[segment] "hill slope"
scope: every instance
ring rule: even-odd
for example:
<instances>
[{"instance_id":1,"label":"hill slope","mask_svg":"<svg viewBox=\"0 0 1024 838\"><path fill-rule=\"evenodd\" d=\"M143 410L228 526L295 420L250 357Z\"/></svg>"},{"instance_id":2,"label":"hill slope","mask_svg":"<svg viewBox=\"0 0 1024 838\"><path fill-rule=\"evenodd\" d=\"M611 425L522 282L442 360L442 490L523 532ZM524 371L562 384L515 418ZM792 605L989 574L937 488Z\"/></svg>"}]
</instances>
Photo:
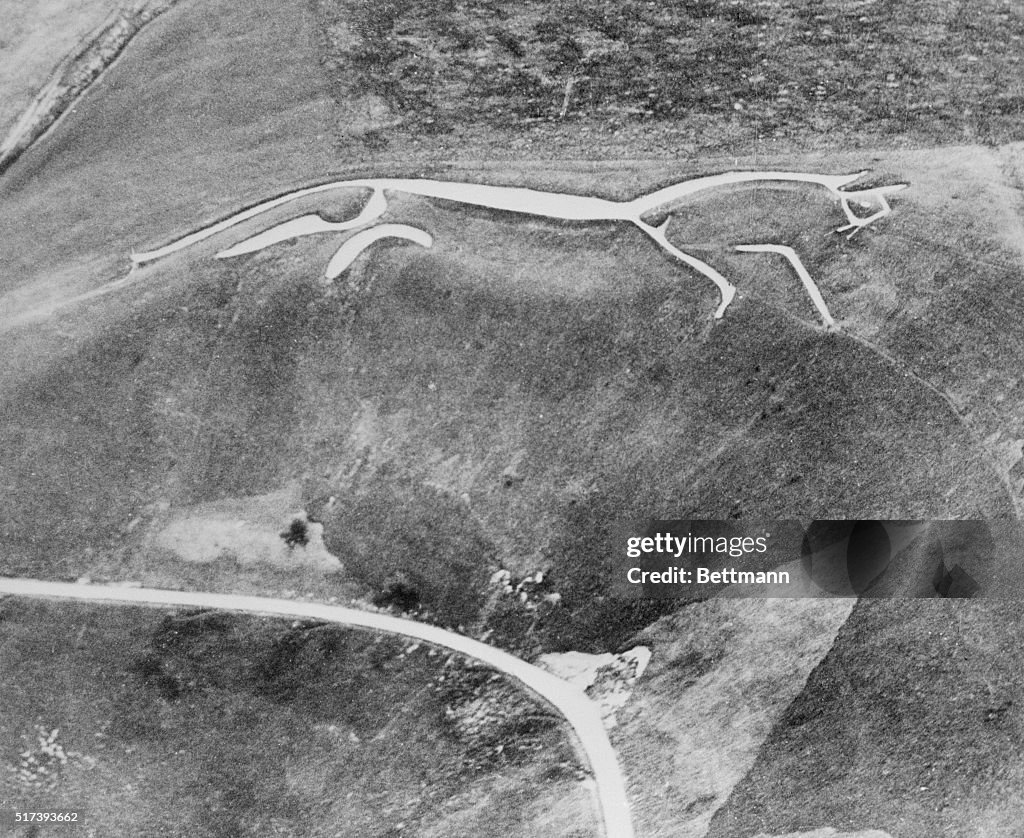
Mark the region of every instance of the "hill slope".
<instances>
[{"instance_id":1,"label":"hill slope","mask_svg":"<svg viewBox=\"0 0 1024 838\"><path fill-rule=\"evenodd\" d=\"M447 130L426 134L414 120L380 132L405 101L346 99L357 65L330 48L331 25L320 6L262 0L247 7L215 2L182 3L144 32L80 107L0 179L0 445L8 454L0 463L0 573L135 580L157 585L374 597L412 589L422 617L493 632L492 640L519 651L614 649L676 605L623 603L608 595L613 523L624 517L1011 517L1024 497L1021 355L1020 147L951 147L947 122L921 123L912 141L940 143L914 151L897 130L872 153L834 150L881 141L867 124L836 134L838 113L804 103L804 137L758 141L755 121L735 124L725 92L686 115L614 126L601 111L517 126L464 114ZM435 236L431 251L387 244L372 250L332 289L319 280L338 239L313 237L232 261L210 258L227 240L212 241L127 276L128 252L158 245L253 202L336 174L426 176L626 198L684 178L735 167L857 172L911 183L889 219L849 242L831 233L843 218L822 194L765 188L716 193L677 210L669 234L735 280L741 296L721 322L710 323L717 296L708 282L665 258L636 230L610 225L562 225L397 196L394 216ZM924 658L942 660L957 641L935 628L956 613L903 602L858 606L831 654L792 707L812 706L824 721L844 717L846 701L872 707L881 683L904 720L890 742L900 754L902 786L861 804L824 801L812 817L854 827L879 800L895 835L912 788L902 781L927 767L907 750L916 743L940 761L991 727L977 712L981 671L1015 672L1011 646L985 647L982 666L950 664L936 681L914 667ZM800 744L818 764L850 755L858 788L887 747L849 745L894 730L873 708L840 732L783 718L749 778L719 815L716 834L820 826L790 809L768 812L762 798L793 782L771 768L776 755ZM238 516L271 540L300 512L323 523L323 545L344 570L260 564L225 548L193 561L168 546L167 530ZM739 241L791 244L819 283L841 329L829 334L786 263L732 252ZM541 569L561 603L532 610L496 608L487 578L501 565L518 577ZM967 795L971 776L1009 771L1019 743L1006 733L990 762L935 771ZM962 613L994 635L1008 631L1014 610L980 602ZM932 734L928 724L952 710L939 695L966 695L963 723ZM731 137L740 156L686 160L679 156ZM290 208L348 217L358 195ZM1002 823L984 802L966 812L962 824ZM673 829L694 815L665 804L658 828ZM660 739L652 753L682 760L675 743ZM660 158L584 162L642 150ZM836 666L851 674L849 691L827 680ZM343 122L353 108L373 111L367 125ZM1007 113L991 111L986 124L1002 132Z\"/></svg>"}]
</instances>

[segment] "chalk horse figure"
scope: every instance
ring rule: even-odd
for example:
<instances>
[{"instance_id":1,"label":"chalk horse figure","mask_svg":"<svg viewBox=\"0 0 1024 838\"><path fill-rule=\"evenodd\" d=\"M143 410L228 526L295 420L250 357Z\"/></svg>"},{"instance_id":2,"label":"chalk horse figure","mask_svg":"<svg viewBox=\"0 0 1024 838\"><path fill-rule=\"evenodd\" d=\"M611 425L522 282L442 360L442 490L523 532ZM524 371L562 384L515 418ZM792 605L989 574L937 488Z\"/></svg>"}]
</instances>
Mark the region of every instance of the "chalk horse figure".
<instances>
[{"instance_id":1,"label":"chalk horse figure","mask_svg":"<svg viewBox=\"0 0 1024 838\"><path fill-rule=\"evenodd\" d=\"M342 222L331 222L314 213L290 219L217 253L217 258L229 258L256 251L299 236L331 232L351 232L330 261L324 274L328 281L337 278L373 243L385 238L407 239L428 248L434 241L428 233L408 224L378 223L388 210L387 192L396 192L548 219L582 222L622 221L635 225L668 254L714 282L721 296L714 318L722 318L736 293L736 287L709 264L671 244L666 235L671 216L656 226L644 219L664 216L680 201L698 192L739 184L759 182L797 182L825 187L839 203L848 222L836 229L850 237L891 212L888 196L907 187L906 183L846 189L867 173L832 175L777 171L734 171L682 181L626 202L532 189L424 179L372 178L337 181L304 188L260 203L156 249L130 255L134 266L150 263L292 201L335 190L370 190L364 205L355 217ZM771 244L736 245L740 252L776 252L789 260L828 327L835 323L816 285L792 248ZM866 214L858 215L853 208L855 204Z\"/></svg>"}]
</instances>

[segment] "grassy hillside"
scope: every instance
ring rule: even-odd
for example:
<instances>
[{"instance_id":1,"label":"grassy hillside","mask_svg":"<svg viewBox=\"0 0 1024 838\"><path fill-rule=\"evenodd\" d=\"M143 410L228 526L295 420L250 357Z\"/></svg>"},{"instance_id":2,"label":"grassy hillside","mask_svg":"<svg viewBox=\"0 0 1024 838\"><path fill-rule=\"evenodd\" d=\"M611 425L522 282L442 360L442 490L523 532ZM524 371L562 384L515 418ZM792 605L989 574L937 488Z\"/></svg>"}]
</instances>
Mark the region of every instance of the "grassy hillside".
<instances>
[{"instance_id":1,"label":"grassy hillside","mask_svg":"<svg viewBox=\"0 0 1024 838\"><path fill-rule=\"evenodd\" d=\"M115 10L121 6L120 0L49 0L27 4L14 0L3 0L0 4L0 16L5 22L4 33L0 41L0 137L7 132L46 81L54 67Z\"/></svg>"},{"instance_id":2,"label":"grassy hillside","mask_svg":"<svg viewBox=\"0 0 1024 838\"><path fill-rule=\"evenodd\" d=\"M957 838L982 834L1009 838L1020 833L1020 757L1024 746L1020 725L1020 603L918 601L897 606L889 602L861 603L841 631L832 652L810 678L803 693L790 706L764 746L757 763L712 824L709 838L809 830L826 824L839 829L882 829L899 838L923 838L937 833Z\"/></svg>"},{"instance_id":3,"label":"grassy hillside","mask_svg":"<svg viewBox=\"0 0 1024 838\"><path fill-rule=\"evenodd\" d=\"M35 306L118 276L126 269L128 252L206 214L223 212L245 197L257 197L329 167L328 141L318 140L326 105L311 39L310 23L300 5L266 1L254 4L243 20L229 4L187 3L168 12L134 38L130 49L43 143L28 152L0 182L0 218L7 233L0 248L4 277L0 289L4 294L19 289Z\"/></svg>"},{"instance_id":4,"label":"grassy hillside","mask_svg":"<svg viewBox=\"0 0 1024 838\"><path fill-rule=\"evenodd\" d=\"M485 576L500 564L519 572L545 568L564 598L544 641L558 645L612 646L639 626L618 616L621 604L602 605L615 520L636 516L974 517L1012 514L1009 496L974 433L938 394L908 374L921 359L894 362L843 334L823 333L800 286L778 265L736 256L725 259L745 296L713 327L714 291L666 260L635 232L611 227L577 231L409 201L396 203L397 216L430 229L438 241L433 251L383 247L332 295L316 280L332 242L305 242L227 263L186 254L144 271L137 289L123 293L136 309L113 327L5 396L3 432L14 455L2 467L14 501L5 508L5 567L24 574L165 577L146 560L146 532L160 527L166 511L224 498L258 495L299 480L311 512L325 522L325 542L359 580L376 588L409 575L444 623L466 623L479 608ZM784 206L791 212L779 238L806 243L808 265L828 278L851 262L871 263L885 236L851 244L826 234L833 222L826 205L771 191L710 201L679 216L678 239L732 240ZM981 341L983 320L959 325ZM910 265L893 283L917 281Z\"/></svg>"},{"instance_id":5,"label":"grassy hillside","mask_svg":"<svg viewBox=\"0 0 1024 838\"><path fill-rule=\"evenodd\" d=\"M0 487L0 572L54 578L131 579L162 586L372 598L405 592L421 618L478 631L527 656L546 649L611 650L675 605L615 601L607 581L615 520L627 517L1011 517L1024 496L1021 360L1019 148L952 147L950 143L1019 140L1018 10L1001 4L864 3L840 13L819 3L612 5L386 4L374 18L356 4L261 1L247 6L186 1L155 23L56 130L0 179ZM901 834L904 809L934 828L931 773L948 788L957 830L1008 824L995 795L1011 788L1018 749L1012 681L1017 665L1012 606L880 603L861 606L715 827L720 833L870 824ZM734 279L741 294L721 323L710 322L717 298L710 283L665 258L637 231L612 225L566 226L396 197L393 218L430 231L434 249L378 245L332 290L319 281L338 239L313 237L230 262L209 258L228 236L133 273L121 287L72 306L61 304L125 276L129 251L157 245L259 199L336 174L431 176L627 198L693 175L765 167L844 173L870 167L880 179L910 181L891 218L850 241L834 235L839 209L812 190L732 190L678 208L669 236ZM139 668L87 691L100 709L122 702L151 750L191 733L163 695L178 666L195 668L198 716L227 759L253 759L232 735L257 723L270 742L281 724L307 745L312 693L301 711L230 661L264 660L289 632L240 621L166 648L154 646L159 629L125 624ZM417 714L424 747L451 818L418 821L421 835L531 830L551 812L516 784L540 781L533 767L504 766L456 795L461 759L432 725L437 698L417 692L435 673L428 662L389 667L345 635L330 639ZM170 522L197 521L211 509L261 508L280 495L282 528L298 506L323 523L325 545L345 566L339 573L249 563L228 551L208 563L189 562L159 541ZM418 779L390 751L372 765L352 762L353 822L384 807L396 826ZM830 334L782 259L734 254L736 242L786 243L799 250L842 328ZM250 794L212 755L189 763L198 787L167 786L207 807L199 786L225 791L223 834L256 826L233 819ZM494 601L486 580L501 565L517 576L540 569L561 600L531 609ZM294 800L280 768L296 757L283 745L264 762L268 794L298 823L323 777L297 777ZM66 628L97 640L60 658L74 673L105 672L104 628L83 617ZM317 209L341 218L356 209L352 195L290 207L266 223ZM486 800L507 793L531 812L525 825L494 818ZM44 663L27 612L11 659ZM7 685L26 725L40 698L28 677ZM396 795L378 799L355 775L394 771ZM299 644L289 682L318 683L301 656L321 653ZM139 757L108 789L135 771L159 791L163 776ZM774 765L802 747L813 768L780 774ZM166 741L144 724L163 713L172 732ZM872 786L876 765L891 765L896 780ZM209 679L221 667L237 679L226 689ZM108 711L80 709L83 731ZM1020 571L1009 565L1000 577L1012 591ZM317 743L324 760L348 754ZM955 657L969 636L974 658Z\"/></svg>"},{"instance_id":6,"label":"grassy hillside","mask_svg":"<svg viewBox=\"0 0 1024 838\"><path fill-rule=\"evenodd\" d=\"M135 577L163 585L181 578L231 586L279 585L253 568L202 569L153 554L151 538L172 514L209 501L260 495L298 481L311 512L325 519L327 546L349 566L348 579L373 591L404 580L425 589L423 606L444 623L472 622L486 596L483 581L499 564L521 573L546 568L565 605L530 627L535 645L613 646L654 615L602 600L610 526L618 516L977 516L1010 514L1019 398L1012 382L1019 335L1013 279L1016 259L986 222L965 229L950 243L940 214L959 188L944 172L946 157L897 153L875 162L879 178L924 180L929 188L908 192L891 221L851 242L830 234L842 216L820 194L762 188L720 193L678 209L670 235L724 270L742 290L724 321L710 326L714 289L658 253L638 232L613 226L570 227L396 199L395 218L429 229L437 242L430 252L384 246L368 254L339 294L327 295L317 279L335 242L314 239L226 263L208 259L215 242L138 272L124 289L5 331L1 432L13 456L4 461L3 563L10 572L66 576ZM156 244L239 204L324 175L335 153L355 172L416 173L625 197L718 165L668 168L665 164L373 166L322 141L325 81L312 71L314 22L270 3L245 26L227 8L175 9L144 33L82 108L4 177L1 213L11 225L2 257L12 312L21 314L121 275L127 250ZM782 260L730 254L731 243L778 241L797 247L850 335L822 333L809 300ZM762 160L780 168L855 170L863 157ZM983 219L993 196L975 191L959 214ZM353 195L300 208L351 214ZM1006 351L990 350L994 333Z\"/></svg>"},{"instance_id":7,"label":"grassy hillside","mask_svg":"<svg viewBox=\"0 0 1024 838\"><path fill-rule=\"evenodd\" d=\"M126 608L53 605L6 601L0 605L4 640L0 652L3 670L20 674L0 684L4 713L0 723L0 796L10 806L78 809L84 821L73 834L189 836L391 836L438 833L454 836L514 834L529 819L531 835L563 835L569 817L579 838L594 834L593 814L571 750L550 713L509 687L451 657L408 641L327 627L210 613L171 613ZM490 694L489 713L500 699L499 720L480 732L460 708ZM54 732L59 752L48 754L39 741Z\"/></svg>"}]
</instances>

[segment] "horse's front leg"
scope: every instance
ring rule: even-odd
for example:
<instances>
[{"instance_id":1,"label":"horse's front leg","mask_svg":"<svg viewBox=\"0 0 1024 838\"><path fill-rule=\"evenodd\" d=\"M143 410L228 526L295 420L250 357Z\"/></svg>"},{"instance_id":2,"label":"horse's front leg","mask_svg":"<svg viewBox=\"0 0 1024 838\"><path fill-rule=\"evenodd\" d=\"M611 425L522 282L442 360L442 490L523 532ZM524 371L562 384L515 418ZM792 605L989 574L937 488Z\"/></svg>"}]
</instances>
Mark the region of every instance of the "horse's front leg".
<instances>
[{"instance_id":1,"label":"horse's front leg","mask_svg":"<svg viewBox=\"0 0 1024 838\"><path fill-rule=\"evenodd\" d=\"M671 219L666 219L658 228L651 225L636 217L632 221L661 247L671 255L713 281L720 292L721 301L714 315L714 319L721 319L734 298L737 288L711 266L701 260L686 253L672 245L668 240L665 232Z\"/></svg>"}]
</instances>

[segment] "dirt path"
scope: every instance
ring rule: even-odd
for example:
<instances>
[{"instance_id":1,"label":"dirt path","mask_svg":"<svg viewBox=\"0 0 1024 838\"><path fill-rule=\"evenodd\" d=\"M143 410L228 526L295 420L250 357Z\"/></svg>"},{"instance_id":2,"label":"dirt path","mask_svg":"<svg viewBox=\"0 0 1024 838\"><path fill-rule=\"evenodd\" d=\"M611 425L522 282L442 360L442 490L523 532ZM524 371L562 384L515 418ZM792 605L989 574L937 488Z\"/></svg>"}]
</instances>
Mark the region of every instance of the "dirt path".
<instances>
[{"instance_id":1,"label":"dirt path","mask_svg":"<svg viewBox=\"0 0 1024 838\"><path fill-rule=\"evenodd\" d=\"M273 616L315 620L407 636L480 660L512 678L553 707L564 717L573 730L577 752L588 762L592 772L600 815L608 838L633 838L632 818L624 778L606 732L599 707L572 685L508 653L473 639L430 625L383 614L324 604L250 596L49 582L29 579L0 578L0 594L67 600L169 607L204 608Z\"/></svg>"}]
</instances>

